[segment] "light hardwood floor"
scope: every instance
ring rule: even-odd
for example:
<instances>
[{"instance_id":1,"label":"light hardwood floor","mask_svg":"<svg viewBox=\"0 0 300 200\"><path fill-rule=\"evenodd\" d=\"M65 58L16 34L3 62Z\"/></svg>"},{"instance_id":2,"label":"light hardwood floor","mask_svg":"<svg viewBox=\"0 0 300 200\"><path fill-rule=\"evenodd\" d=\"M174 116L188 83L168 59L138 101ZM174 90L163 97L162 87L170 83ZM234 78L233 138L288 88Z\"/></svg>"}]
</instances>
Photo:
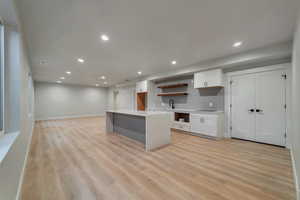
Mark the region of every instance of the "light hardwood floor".
<instances>
[{"instance_id":1,"label":"light hardwood floor","mask_svg":"<svg viewBox=\"0 0 300 200\"><path fill-rule=\"evenodd\" d=\"M288 150L278 147L231 139L216 141L175 132L172 133L172 144L165 148L152 152L145 152L141 144L125 137L114 134L105 134L105 118L80 118L82 119L42 121L37 122L35 128L22 189L22 200L92 200L96 199L141 200L174 200L178 199L213 200L258 200L279 199L277 200L295 199L295 191L293 182L290 156Z\"/></svg>"}]
</instances>

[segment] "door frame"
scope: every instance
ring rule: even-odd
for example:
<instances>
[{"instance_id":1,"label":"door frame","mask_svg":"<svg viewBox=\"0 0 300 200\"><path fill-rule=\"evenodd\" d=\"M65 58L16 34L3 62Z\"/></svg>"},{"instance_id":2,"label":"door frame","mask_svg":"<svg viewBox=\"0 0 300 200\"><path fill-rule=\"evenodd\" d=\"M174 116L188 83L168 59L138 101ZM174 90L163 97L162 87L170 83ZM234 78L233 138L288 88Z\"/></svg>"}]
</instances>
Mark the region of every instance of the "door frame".
<instances>
[{"instance_id":1,"label":"door frame","mask_svg":"<svg viewBox=\"0 0 300 200\"><path fill-rule=\"evenodd\" d=\"M224 134L226 138L231 138L231 128L230 130L231 124L231 110L230 106L231 102L231 86L230 82L232 78L232 77L241 75L254 74L262 72L264 72L282 70L286 70L287 74L286 87L286 102L287 106L286 113L286 135L287 133L286 141L286 145L284 145L288 148L291 148L291 130L292 126L291 121L291 71L291 63L282 63L284 64L279 64L268 66L249 69L225 73L224 77L225 83L225 134Z\"/></svg>"}]
</instances>

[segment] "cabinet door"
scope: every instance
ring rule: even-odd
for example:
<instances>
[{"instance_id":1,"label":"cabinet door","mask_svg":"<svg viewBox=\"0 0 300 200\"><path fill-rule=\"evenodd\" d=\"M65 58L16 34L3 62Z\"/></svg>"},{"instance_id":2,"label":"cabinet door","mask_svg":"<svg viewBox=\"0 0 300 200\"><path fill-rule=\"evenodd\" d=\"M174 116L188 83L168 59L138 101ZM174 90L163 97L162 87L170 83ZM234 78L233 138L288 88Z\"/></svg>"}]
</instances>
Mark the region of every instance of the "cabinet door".
<instances>
[{"instance_id":1,"label":"cabinet door","mask_svg":"<svg viewBox=\"0 0 300 200\"><path fill-rule=\"evenodd\" d=\"M218 116L216 115L211 115L197 114L193 114L191 117L191 131L195 133L198 133L210 136L217 136L217 131L218 127L217 124L218 120Z\"/></svg>"},{"instance_id":2,"label":"cabinet door","mask_svg":"<svg viewBox=\"0 0 300 200\"><path fill-rule=\"evenodd\" d=\"M223 86L223 74L221 69L216 69L218 70L212 70L208 71L200 72L194 74L194 88L199 88L214 87L218 87Z\"/></svg>"},{"instance_id":3,"label":"cabinet door","mask_svg":"<svg viewBox=\"0 0 300 200\"><path fill-rule=\"evenodd\" d=\"M223 74L221 69L219 69L215 70L207 71L206 74L207 87L216 87L223 86Z\"/></svg>"},{"instance_id":4,"label":"cabinet door","mask_svg":"<svg viewBox=\"0 0 300 200\"><path fill-rule=\"evenodd\" d=\"M137 82L136 85L136 92L139 93L143 92L147 92L148 86L147 81L139 81L141 82Z\"/></svg>"},{"instance_id":5,"label":"cabinet door","mask_svg":"<svg viewBox=\"0 0 300 200\"><path fill-rule=\"evenodd\" d=\"M232 106L231 111L231 121L232 131L231 133L232 137L249 140L255 140L255 113L254 111L256 106L255 103L255 75L244 75L240 76L232 77L231 92L231 102Z\"/></svg>"},{"instance_id":6,"label":"cabinet door","mask_svg":"<svg viewBox=\"0 0 300 200\"><path fill-rule=\"evenodd\" d=\"M256 83L256 139L259 142L267 143L272 144L284 146L285 144L286 121L285 106L285 78L281 76L286 72L285 71L278 71L273 71L261 73L257 74Z\"/></svg>"},{"instance_id":7,"label":"cabinet door","mask_svg":"<svg viewBox=\"0 0 300 200\"><path fill-rule=\"evenodd\" d=\"M205 73L203 72L198 72L200 73L195 73L194 76L194 88L199 88L206 87L208 86L205 86L206 79L205 78Z\"/></svg>"}]
</instances>

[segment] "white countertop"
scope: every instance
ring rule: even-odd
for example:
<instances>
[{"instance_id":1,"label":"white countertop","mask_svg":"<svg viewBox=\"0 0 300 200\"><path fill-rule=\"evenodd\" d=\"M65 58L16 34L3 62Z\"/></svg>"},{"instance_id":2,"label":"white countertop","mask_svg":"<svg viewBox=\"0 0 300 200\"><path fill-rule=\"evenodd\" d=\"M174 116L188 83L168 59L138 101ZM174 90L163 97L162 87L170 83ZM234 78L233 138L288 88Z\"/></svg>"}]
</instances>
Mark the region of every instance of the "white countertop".
<instances>
[{"instance_id":1,"label":"white countertop","mask_svg":"<svg viewBox=\"0 0 300 200\"><path fill-rule=\"evenodd\" d=\"M112 113L116 113L125 114L139 116L144 116L144 117L152 115L167 114L171 113L170 112L162 111L145 111L129 110L107 110L106 112Z\"/></svg>"},{"instance_id":2,"label":"white countertop","mask_svg":"<svg viewBox=\"0 0 300 200\"><path fill-rule=\"evenodd\" d=\"M170 112L176 112L195 114L222 114L225 112L221 110L208 110L192 109L168 109L165 111Z\"/></svg>"}]
</instances>

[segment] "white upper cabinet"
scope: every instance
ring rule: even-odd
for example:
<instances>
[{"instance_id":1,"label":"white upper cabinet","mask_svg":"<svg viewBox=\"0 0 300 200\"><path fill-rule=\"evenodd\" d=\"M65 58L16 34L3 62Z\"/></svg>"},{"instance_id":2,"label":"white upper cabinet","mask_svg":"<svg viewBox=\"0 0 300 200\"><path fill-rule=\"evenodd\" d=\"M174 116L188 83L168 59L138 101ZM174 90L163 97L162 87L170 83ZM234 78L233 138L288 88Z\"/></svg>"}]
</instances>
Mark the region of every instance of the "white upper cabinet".
<instances>
[{"instance_id":1,"label":"white upper cabinet","mask_svg":"<svg viewBox=\"0 0 300 200\"><path fill-rule=\"evenodd\" d=\"M136 83L136 93L139 93L148 92L148 82L146 79L145 81L141 81Z\"/></svg>"},{"instance_id":2,"label":"white upper cabinet","mask_svg":"<svg viewBox=\"0 0 300 200\"><path fill-rule=\"evenodd\" d=\"M194 88L199 88L216 87L223 87L223 74L222 69L215 69L217 70L212 70L200 72L194 74Z\"/></svg>"}]
</instances>

